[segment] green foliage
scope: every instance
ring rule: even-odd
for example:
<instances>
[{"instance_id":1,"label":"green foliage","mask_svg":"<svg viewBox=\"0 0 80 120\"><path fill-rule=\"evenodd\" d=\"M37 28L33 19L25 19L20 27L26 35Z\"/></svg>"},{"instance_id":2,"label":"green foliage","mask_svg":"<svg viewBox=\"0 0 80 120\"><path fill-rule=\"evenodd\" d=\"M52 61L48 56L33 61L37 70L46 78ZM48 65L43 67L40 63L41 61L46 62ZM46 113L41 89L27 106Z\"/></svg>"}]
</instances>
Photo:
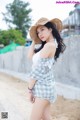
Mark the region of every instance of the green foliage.
<instances>
[{"instance_id":1,"label":"green foliage","mask_svg":"<svg viewBox=\"0 0 80 120\"><path fill-rule=\"evenodd\" d=\"M14 25L15 29L21 30L22 32L23 37L26 38L27 33L29 28L31 24L31 18L29 17L29 13L30 14L32 10L27 6L29 6L29 2L26 3L20 0L14 0L13 3L11 3L6 6L7 12L8 13L3 13L4 17L4 19L10 28L12 28Z\"/></svg>"},{"instance_id":2,"label":"green foliage","mask_svg":"<svg viewBox=\"0 0 80 120\"><path fill-rule=\"evenodd\" d=\"M4 54L5 53L10 52L16 49L16 47L20 46L20 45L13 42L12 43L8 45L1 49L0 50L0 54Z\"/></svg>"},{"instance_id":3,"label":"green foliage","mask_svg":"<svg viewBox=\"0 0 80 120\"><path fill-rule=\"evenodd\" d=\"M17 44L24 45L25 41L25 40L22 36L22 35L21 31L12 29L8 30L6 30L0 31L0 44L4 44L5 46L10 44L12 42L19 43Z\"/></svg>"}]
</instances>

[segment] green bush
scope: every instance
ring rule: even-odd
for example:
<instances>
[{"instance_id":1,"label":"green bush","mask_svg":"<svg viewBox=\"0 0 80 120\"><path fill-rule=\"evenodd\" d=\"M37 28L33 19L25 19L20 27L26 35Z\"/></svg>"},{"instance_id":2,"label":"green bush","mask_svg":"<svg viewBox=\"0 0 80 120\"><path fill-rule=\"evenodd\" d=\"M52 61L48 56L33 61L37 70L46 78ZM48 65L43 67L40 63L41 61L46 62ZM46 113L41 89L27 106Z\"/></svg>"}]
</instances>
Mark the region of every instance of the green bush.
<instances>
[{"instance_id":1,"label":"green bush","mask_svg":"<svg viewBox=\"0 0 80 120\"><path fill-rule=\"evenodd\" d=\"M25 40L22 36L22 35L21 31L13 29L8 29L10 30L4 30L0 31L0 44L4 44L4 46L8 45L12 42L19 43L17 44L24 45L25 44Z\"/></svg>"}]
</instances>

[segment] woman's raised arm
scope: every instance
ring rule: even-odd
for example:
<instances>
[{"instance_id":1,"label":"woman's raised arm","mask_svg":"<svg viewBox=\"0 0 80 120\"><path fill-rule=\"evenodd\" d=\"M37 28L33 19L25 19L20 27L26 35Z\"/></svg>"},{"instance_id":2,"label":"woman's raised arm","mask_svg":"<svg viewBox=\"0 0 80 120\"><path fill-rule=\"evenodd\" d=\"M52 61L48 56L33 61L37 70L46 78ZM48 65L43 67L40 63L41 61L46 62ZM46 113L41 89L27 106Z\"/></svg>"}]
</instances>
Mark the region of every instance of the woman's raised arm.
<instances>
[{"instance_id":1,"label":"woman's raised arm","mask_svg":"<svg viewBox=\"0 0 80 120\"><path fill-rule=\"evenodd\" d=\"M29 49L27 57L30 59L32 59L33 54L34 54L35 42L33 40L32 43Z\"/></svg>"}]
</instances>

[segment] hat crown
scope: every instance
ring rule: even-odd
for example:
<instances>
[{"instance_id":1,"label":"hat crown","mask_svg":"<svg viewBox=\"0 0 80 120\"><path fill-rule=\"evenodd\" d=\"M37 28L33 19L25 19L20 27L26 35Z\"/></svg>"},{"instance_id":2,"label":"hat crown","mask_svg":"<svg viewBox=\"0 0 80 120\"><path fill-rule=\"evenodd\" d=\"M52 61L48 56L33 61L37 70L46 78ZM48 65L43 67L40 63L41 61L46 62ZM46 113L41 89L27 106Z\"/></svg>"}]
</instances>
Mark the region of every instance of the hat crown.
<instances>
[{"instance_id":1,"label":"hat crown","mask_svg":"<svg viewBox=\"0 0 80 120\"><path fill-rule=\"evenodd\" d=\"M43 25L47 23L48 22L50 21L46 18L40 18L36 23L35 25Z\"/></svg>"}]
</instances>

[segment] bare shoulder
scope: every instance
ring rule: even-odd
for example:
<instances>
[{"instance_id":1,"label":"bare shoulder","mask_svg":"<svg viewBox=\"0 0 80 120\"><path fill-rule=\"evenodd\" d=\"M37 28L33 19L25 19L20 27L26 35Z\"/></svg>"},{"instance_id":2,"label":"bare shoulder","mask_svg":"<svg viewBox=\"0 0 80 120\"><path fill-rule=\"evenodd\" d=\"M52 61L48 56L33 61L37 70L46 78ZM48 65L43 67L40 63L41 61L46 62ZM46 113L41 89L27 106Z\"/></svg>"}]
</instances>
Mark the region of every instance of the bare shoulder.
<instances>
[{"instance_id":1,"label":"bare shoulder","mask_svg":"<svg viewBox=\"0 0 80 120\"><path fill-rule=\"evenodd\" d=\"M49 42L48 44L47 42L44 46L44 50L45 49L51 50L50 51L55 49L56 48L54 43Z\"/></svg>"},{"instance_id":2,"label":"bare shoulder","mask_svg":"<svg viewBox=\"0 0 80 120\"><path fill-rule=\"evenodd\" d=\"M46 57L54 56L51 54L55 53L56 48L54 43L49 43L51 42L45 44L43 49L41 51L41 57L48 58Z\"/></svg>"}]
</instances>

